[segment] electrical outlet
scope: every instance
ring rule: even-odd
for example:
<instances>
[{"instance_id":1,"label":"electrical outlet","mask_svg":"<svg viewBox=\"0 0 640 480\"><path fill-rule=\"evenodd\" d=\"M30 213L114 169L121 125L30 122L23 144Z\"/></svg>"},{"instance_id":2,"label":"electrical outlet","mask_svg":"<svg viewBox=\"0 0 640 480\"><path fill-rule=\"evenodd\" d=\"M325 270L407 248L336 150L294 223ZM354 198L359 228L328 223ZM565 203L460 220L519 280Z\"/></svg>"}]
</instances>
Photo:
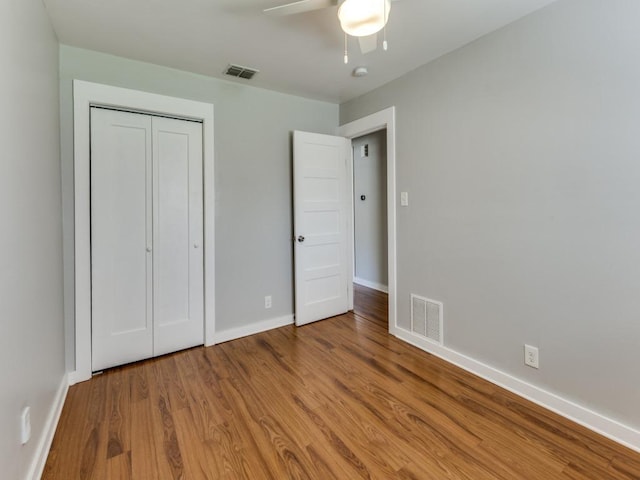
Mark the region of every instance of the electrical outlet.
<instances>
[{"instance_id":1,"label":"electrical outlet","mask_svg":"<svg viewBox=\"0 0 640 480\"><path fill-rule=\"evenodd\" d=\"M269 295L264 297L264 305L265 309L268 309L272 307L272 297Z\"/></svg>"},{"instance_id":2,"label":"electrical outlet","mask_svg":"<svg viewBox=\"0 0 640 480\"><path fill-rule=\"evenodd\" d=\"M524 344L524 364L537 369L539 368L539 351L537 347L532 346Z\"/></svg>"},{"instance_id":3,"label":"electrical outlet","mask_svg":"<svg viewBox=\"0 0 640 480\"><path fill-rule=\"evenodd\" d=\"M22 445L26 444L29 440L31 436L31 428L30 407L26 405L23 409L20 416L20 439Z\"/></svg>"}]
</instances>

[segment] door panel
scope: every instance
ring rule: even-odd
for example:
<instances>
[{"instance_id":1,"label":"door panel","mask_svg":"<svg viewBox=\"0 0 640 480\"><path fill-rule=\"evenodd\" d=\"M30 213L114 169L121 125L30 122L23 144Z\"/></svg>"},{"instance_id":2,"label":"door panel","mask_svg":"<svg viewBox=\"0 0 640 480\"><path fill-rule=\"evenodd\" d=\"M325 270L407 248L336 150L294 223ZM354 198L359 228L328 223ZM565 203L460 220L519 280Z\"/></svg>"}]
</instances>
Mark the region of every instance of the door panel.
<instances>
[{"instance_id":1,"label":"door panel","mask_svg":"<svg viewBox=\"0 0 640 480\"><path fill-rule=\"evenodd\" d=\"M167 118L153 117L154 217L154 355L159 355L202 344L204 340L203 315L203 198L202 175L202 126L198 123Z\"/></svg>"},{"instance_id":2,"label":"door panel","mask_svg":"<svg viewBox=\"0 0 640 480\"><path fill-rule=\"evenodd\" d=\"M151 116L91 108L91 141L92 145L91 168L91 243L92 265L92 367L93 371L153 356L152 320L152 262L147 247L151 246Z\"/></svg>"},{"instance_id":3,"label":"door panel","mask_svg":"<svg viewBox=\"0 0 640 480\"><path fill-rule=\"evenodd\" d=\"M347 219L349 200L347 193L347 160L350 154L349 142L346 138L295 131L294 136L294 174L295 290L295 313L296 325L301 325L343 313L348 310Z\"/></svg>"}]
</instances>

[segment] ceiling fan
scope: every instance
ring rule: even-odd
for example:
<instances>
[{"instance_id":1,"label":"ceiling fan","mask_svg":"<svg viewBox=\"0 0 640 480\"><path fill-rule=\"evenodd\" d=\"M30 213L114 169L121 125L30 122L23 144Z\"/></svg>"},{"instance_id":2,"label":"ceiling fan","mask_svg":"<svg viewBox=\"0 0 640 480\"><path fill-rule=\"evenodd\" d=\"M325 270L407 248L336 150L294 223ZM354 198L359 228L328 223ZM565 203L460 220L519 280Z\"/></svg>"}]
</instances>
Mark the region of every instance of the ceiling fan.
<instances>
[{"instance_id":1,"label":"ceiling fan","mask_svg":"<svg viewBox=\"0 0 640 480\"><path fill-rule=\"evenodd\" d=\"M345 33L345 51L344 62L348 64L347 35L358 37L360 49L363 54L376 50L377 46L377 33L385 28L389 14L392 0L299 0L294 2L273 7L264 10L264 14L280 16L296 14L338 6L337 15L342 29ZM387 42L385 37L383 43L383 49L387 51Z\"/></svg>"}]
</instances>

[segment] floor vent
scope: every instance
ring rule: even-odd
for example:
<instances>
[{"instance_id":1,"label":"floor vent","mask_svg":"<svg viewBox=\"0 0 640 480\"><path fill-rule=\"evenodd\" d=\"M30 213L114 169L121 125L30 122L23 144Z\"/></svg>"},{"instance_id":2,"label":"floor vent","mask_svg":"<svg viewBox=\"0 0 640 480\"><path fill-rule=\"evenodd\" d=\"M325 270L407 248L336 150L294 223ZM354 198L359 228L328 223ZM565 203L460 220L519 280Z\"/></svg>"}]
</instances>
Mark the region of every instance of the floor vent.
<instances>
[{"instance_id":1,"label":"floor vent","mask_svg":"<svg viewBox=\"0 0 640 480\"><path fill-rule=\"evenodd\" d=\"M224 73L228 75L245 79L249 80L253 78L253 76L259 72L258 70L238 65L230 64L226 69Z\"/></svg>"},{"instance_id":2,"label":"floor vent","mask_svg":"<svg viewBox=\"0 0 640 480\"><path fill-rule=\"evenodd\" d=\"M441 345L443 344L443 303L428 299L417 295L411 294L411 330L412 332Z\"/></svg>"}]
</instances>

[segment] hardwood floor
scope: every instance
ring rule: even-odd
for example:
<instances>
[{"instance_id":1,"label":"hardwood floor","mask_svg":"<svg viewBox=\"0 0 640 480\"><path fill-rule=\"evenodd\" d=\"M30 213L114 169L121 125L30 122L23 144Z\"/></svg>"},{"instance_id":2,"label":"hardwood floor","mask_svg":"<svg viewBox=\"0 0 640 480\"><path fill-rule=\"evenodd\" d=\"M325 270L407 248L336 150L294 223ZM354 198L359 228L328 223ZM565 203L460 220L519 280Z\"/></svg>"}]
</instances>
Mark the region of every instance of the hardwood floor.
<instances>
[{"instance_id":1,"label":"hardwood floor","mask_svg":"<svg viewBox=\"0 0 640 480\"><path fill-rule=\"evenodd\" d=\"M386 296L356 285L356 311L300 328L286 327L207 348L197 348L111 370L70 388L43 476L47 479L340 479L575 479L640 479L640 455L388 335L386 321Z\"/></svg>"}]
</instances>

